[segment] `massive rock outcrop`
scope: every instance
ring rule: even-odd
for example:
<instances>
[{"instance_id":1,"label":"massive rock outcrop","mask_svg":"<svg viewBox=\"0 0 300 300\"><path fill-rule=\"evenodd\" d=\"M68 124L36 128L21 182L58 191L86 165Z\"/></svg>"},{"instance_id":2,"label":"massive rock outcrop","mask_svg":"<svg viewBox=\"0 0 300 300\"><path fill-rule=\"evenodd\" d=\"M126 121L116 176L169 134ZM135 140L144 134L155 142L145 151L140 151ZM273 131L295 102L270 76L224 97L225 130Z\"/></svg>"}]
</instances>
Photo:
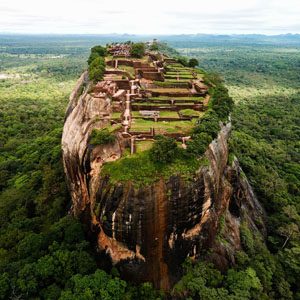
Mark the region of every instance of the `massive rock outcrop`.
<instances>
[{"instance_id":1,"label":"massive rock outcrop","mask_svg":"<svg viewBox=\"0 0 300 300\"><path fill-rule=\"evenodd\" d=\"M240 232L241 224L245 224L259 233L264 234L264 213L240 167L236 158L229 163L228 140L231 128L230 124L220 126L219 136L209 145L206 154L207 164L201 166L191 181L185 181L178 173L167 179L163 178L149 186L137 187L131 182L111 184L109 178L100 176L101 165L106 162L120 158L125 147L123 137L119 134L114 144L91 147L88 142L88 138L93 128L102 128L108 124L111 111L110 98L95 98L87 93L89 87L86 81L86 75L83 75L71 96L62 139L64 166L72 198L71 213L82 218L88 223L97 243L98 250L106 253L112 264L118 267L123 277L137 282L152 281L156 287L168 290L181 276L181 263L188 257L195 259L207 259L214 262L222 271L234 263L234 253L241 249Z\"/></svg>"}]
</instances>

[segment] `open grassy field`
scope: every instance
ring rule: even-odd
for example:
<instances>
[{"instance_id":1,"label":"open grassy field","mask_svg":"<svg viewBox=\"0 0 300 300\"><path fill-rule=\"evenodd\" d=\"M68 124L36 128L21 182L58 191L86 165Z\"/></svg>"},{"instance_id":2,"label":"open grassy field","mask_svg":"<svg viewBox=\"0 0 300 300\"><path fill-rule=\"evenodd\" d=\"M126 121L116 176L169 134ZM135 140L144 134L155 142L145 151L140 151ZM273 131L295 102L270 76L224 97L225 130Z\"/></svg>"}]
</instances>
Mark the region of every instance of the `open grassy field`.
<instances>
[{"instance_id":1,"label":"open grassy field","mask_svg":"<svg viewBox=\"0 0 300 300\"><path fill-rule=\"evenodd\" d=\"M168 88L170 89L166 88L152 88L148 89L148 90L155 93L167 94L166 93L182 95L182 94L184 95L189 93L189 90L186 88Z\"/></svg>"},{"instance_id":2,"label":"open grassy field","mask_svg":"<svg viewBox=\"0 0 300 300\"><path fill-rule=\"evenodd\" d=\"M175 111L160 111L159 113L159 117L174 118L179 118L179 116L177 112ZM138 111L132 111L132 116L133 118L140 117L140 118L144 116Z\"/></svg>"},{"instance_id":3,"label":"open grassy field","mask_svg":"<svg viewBox=\"0 0 300 300\"><path fill-rule=\"evenodd\" d=\"M169 100L167 101L172 100L187 100L191 101L189 100L200 102L201 102L205 99L202 97L170 97L164 96L161 96L157 97L151 97L148 99L159 100Z\"/></svg>"},{"instance_id":4,"label":"open grassy field","mask_svg":"<svg viewBox=\"0 0 300 300\"><path fill-rule=\"evenodd\" d=\"M144 151L148 150L152 147L154 142L153 141L149 141L148 140L144 141L137 141L136 144L136 152L139 153L143 152Z\"/></svg>"},{"instance_id":5,"label":"open grassy field","mask_svg":"<svg viewBox=\"0 0 300 300\"><path fill-rule=\"evenodd\" d=\"M150 120L138 119L134 119L131 126L131 130L134 131L138 131L149 132L150 128L154 128L157 134L170 133L186 133L188 134L193 127L195 122L191 121L161 121L155 122Z\"/></svg>"},{"instance_id":6,"label":"open grassy field","mask_svg":"<svg viewBox=\"0 0 300 300\"><path fill-rule=\"evenodd\" d=\"M133 78L135 78L135 71L133 67L129 66L128 66L123 65L119 66L119 69L127 71L131 76Z\"/></svg>"}]
</instances>

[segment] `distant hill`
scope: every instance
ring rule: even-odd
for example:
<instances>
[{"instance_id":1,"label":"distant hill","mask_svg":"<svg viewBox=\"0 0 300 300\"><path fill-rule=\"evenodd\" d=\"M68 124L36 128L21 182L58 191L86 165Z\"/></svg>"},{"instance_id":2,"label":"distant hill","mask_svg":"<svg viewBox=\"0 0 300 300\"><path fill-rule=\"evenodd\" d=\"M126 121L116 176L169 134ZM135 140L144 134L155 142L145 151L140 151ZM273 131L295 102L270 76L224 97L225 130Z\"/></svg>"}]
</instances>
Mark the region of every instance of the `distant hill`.
<instances>
[{"instance_id":1,"label":"distant hill","mask_svg":"<svg viewBox=\"0 0 300 300\"><path fill-rule=\"evenodd\" d=\"M216 41L221 42L223 41L227 43L264 44L291 44L300 45L300 34L262 35L264 34L232 34L228 35L220 34L189 34L167 35L145 35L121 34L112 33L110 34L87 34L83 35L71 34L63 34L59 35L55 34L14 34L0 33L0 37L1 43L23 43L25 38L28 44L28 41L43 42L58 42L65 41L83 43L87 43L93 46L97 40L103 43L109 43L117 41L122 42L130 40L133 41L146 41L154 39L152 38L157 38L161 41L172 42L194 42L203 42L207 43Z\"/></svg>"}]
</instances>

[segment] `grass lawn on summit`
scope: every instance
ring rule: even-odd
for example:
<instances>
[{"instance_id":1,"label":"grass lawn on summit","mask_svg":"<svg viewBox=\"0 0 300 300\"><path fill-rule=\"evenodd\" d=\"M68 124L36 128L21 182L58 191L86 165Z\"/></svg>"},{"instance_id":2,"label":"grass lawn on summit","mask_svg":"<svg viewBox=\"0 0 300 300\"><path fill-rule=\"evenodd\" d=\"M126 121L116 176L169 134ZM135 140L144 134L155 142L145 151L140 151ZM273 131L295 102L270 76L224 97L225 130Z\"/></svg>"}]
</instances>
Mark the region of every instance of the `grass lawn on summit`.
<instances>
[{"instance_id":1,"label":"grass lawn on summit","mask_svg":"<svg viewBox=\"0 0 300 300\"><path fill-rule=\"evenodd\" d=\"M151 128L155 128L156 134L173 133L184 133L188 134L191 130L194 127L195 123L194 121L163 121L155 122L151 120L137 119L133 119L133 121L131 125L131 131L137 131L148 132Z\"/></svg>"}]
</instances>

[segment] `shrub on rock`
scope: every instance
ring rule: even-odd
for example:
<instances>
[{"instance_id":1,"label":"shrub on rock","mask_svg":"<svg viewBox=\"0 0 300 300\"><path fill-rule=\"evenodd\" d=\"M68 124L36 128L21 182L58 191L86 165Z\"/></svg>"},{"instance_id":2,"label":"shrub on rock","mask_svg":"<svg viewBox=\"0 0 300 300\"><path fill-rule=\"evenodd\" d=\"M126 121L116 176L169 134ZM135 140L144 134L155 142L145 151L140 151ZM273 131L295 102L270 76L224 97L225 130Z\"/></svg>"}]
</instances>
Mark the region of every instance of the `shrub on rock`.
<instances>
[{"instance_id":1,"label":"shrub on rock","mask_svg":"<svg viewBox=\"0 0 300 300\"><path fill-rule=\"evenodd\" d=\"M175 140L172 138L162 136L158 136L153 146L150 150L150 159L155 162L162 163L168 163L173 161L176 157L178 153L178 148Z\"/></svg>"},{"instance_id":2,"label":"shrub on rock","mask_svg":"<svg viewBox=\"0 0 300 300\"><path fill-rule=\"evenodd\" d=\"M89 68L89 78L95 82L100 81L104 78L103 77L105 70L105 62L103 57L99 57L95 59L94 59L90 65Z\"/></svg>"},{"instance_id":3,"label":"shrub on rock","mask_svg":"<svg viewBox=\"0 0 300 300\"><path fill-rule=\"evenodd\" d=\"M130 53L132 57L141 58L144 56L145 52L145 47L144 43L136 43L132 45Z\"/></svg>"},{"instance_id":4,"label":"shrub on rock","mask_svg":"<svg viewBox=\"0 0 300 300\"><path fill-rule=\"evenodd\" d=\"M199 66L199 63L197 59L193 58L192 57L189 61L188 65L190 66L188 67L196 68L194 67Z\"/></svg>"},{"instance_id":5,"label":"shrub on rock","mask_svg":"<svg viewBox=\"0 0 300 300\"><path fill-rule=\"evenodd\" d=\"M90 144L93 145L104 145L109 144L115 142L116 136L110 132L109 131L107 128L105 128L100 130L94 129L92 132L90 138Z\"/></svg>"}]
</instances>

